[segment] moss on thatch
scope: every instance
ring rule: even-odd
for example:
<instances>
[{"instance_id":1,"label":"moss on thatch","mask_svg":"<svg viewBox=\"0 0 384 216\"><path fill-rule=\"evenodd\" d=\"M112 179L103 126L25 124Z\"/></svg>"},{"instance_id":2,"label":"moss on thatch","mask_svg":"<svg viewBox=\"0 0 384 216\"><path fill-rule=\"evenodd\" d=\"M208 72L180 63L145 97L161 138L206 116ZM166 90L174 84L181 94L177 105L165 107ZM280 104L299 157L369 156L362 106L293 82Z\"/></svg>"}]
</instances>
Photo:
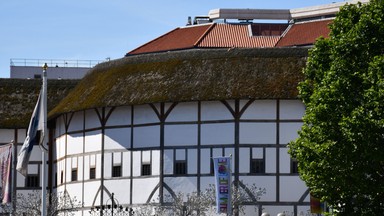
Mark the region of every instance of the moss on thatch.
<instances>
[{"instance_id":1,"label":"moss on thatch","mask_svg":"<svg viewBox=\"0 0 384 216\"><path fill-rule=\"evenodd\" d=\"M297 84L303 77L301 71L305 65L307 53L307 48L235 49L212 49L198 50L198 49L151 54L136 55L100 64L93 68L79 84L50 114L52 115L98 107L105 107L163 102L171 102L207 100L242 99L251 98L256 99L297 98Z\"/></svg>"},{"instance_id":2,"label":"moss on thatch","mask_svg":"<svg viewBox=\"0 0 384 216\"><path fill-rule=\"evenodd\" d=\"M0 79L0 128L7 128L11 129L18 128L27 128L41 88L42 80L35 79L31 80L21 79ZM80 80L48 80L48 98L47 105L49 110L53 109L68 93Z\"/></svg>"}]
</instances>

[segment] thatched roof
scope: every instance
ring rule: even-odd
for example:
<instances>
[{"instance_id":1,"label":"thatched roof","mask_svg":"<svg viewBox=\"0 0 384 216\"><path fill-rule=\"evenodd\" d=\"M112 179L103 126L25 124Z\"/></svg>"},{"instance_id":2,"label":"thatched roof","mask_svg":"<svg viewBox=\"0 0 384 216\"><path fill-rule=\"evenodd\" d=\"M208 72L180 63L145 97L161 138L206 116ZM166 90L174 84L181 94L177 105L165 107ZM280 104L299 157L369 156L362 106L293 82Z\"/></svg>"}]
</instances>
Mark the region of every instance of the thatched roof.
<instances>
[{"instance_id":1,"label":"thatched roof","mask_svg":"<svg viewBox=\"0 0 384 216\"><path fill-rule=\"evenodd\" d=\"M0 79L0 128L4 129L27 128L41 88L42 80L36 79L29 80L23 79ZM49 110L53 109L80 80L48 80L48 98L47 102Z\"/></svg>"},{"instance_id":2,"label":"thatched roof","mask_svg":"<svg viewBox=\"0 0 384 216\"><path fill-rule=\"evenodd\" d=\"M249 98L260 99L285 98L297 98L297 84L303 77L301 70L306 64L307 48L283 48L237 49L197 49L150 54L135 55L108 62L102 63L93 68L87 75L52 111L49 116L76 111L99 107L107 107L162 102L172 102L206 100L243 99Z\"/></svg>"}]
</instances>

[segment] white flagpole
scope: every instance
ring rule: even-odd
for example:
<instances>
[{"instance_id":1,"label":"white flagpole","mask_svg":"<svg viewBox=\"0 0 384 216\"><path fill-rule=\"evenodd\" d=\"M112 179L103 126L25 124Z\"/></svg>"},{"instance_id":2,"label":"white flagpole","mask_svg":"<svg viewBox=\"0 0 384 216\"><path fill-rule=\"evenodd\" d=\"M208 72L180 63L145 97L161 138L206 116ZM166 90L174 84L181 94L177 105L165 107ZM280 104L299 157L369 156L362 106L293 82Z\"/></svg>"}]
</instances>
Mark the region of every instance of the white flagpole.
<instances>
[{"instance_id":1,"label":"white flagpole","mask_svg":"<svg viewBox=\"0 0 384 216\"><path fill-rule=\"evenodd\" d=\"M43 82L42 99L41 103L43 110L44 114L43 115L43 139L42 146L40 146L40 147L42 151L42 162L41 183L42 188L41 201L41 216L47 216L46 197L47 193L46 186L47 168L46 170L47 153L45 148L47 145L47 139L48 135L47 126L47 75L46 71L48 67L46 63L45 63L43 67Z\"/></svg>"}]
</instances>

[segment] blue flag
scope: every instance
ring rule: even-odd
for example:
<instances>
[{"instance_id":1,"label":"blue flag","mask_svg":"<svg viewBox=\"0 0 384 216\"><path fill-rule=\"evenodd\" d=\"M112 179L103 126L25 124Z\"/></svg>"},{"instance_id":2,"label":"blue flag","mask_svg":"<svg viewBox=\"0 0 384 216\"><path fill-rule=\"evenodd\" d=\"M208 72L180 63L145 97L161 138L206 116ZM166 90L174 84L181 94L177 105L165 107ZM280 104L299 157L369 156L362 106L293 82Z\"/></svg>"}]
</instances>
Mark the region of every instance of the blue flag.
<instances>
[{"instance_id":1,"label":"blue flag","mask_svg":"<svg viewBox=\"0 0 384 216\"><path fill-rule=\"evenodd\" d=\"M30 156L34 145L41 144L43 141L44 130L43 125L44 112L41 103L41 94L40 94L36 105L31 118L26 138L20 151L19 150L17 165L16 169L23 175L26 176L27 174L27 168Z\"/></svg>"}]
</instances>

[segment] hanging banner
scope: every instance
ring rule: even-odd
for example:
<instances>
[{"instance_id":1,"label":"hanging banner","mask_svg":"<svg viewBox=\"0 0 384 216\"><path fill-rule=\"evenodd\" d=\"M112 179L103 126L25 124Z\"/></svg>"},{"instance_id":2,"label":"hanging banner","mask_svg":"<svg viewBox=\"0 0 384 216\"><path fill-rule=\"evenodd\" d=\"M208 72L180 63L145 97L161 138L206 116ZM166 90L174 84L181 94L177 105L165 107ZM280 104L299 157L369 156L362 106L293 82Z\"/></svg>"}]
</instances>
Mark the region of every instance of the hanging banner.
<instances>
[{"instance_id":1,"label":"hanging banner","mask_svg":"<svg viewBox=\"0 0 384 216\"><path fill-rule=\"evenodd\" d=\"M230 214L231 212L231 166L230 168L231 162L231 158L229 157L219 157L217 158L213 158L214 164L215 184L217 213L223 213Z\"/></svg>"},{"instance_id":2,"label":"hanging banner","mask_svg":"<svg viewBox=\"0 0 384 216\"><path fill-rule=\"evenodd\" d=\"M11 172L12 152L12 144L10 144L6 145L0 146L0 166L1 184L0 186L2 190L1 192L2 198L2 202L3 204L12 202L11 201Z\"/></svg>"},{"instance_id":3,"label":"hanging banner","mask_svg":"<svg viewBox=\"0 0 384 216\"><path fill-rule=\"evenodd\" d=\"M319 199L315 197L311 195L313 194L310 194L310 207L311 213L315 213L319 214L325 212L326 207L324 202L321 202L320 199Z\"/></svg>"}]
</instances>

